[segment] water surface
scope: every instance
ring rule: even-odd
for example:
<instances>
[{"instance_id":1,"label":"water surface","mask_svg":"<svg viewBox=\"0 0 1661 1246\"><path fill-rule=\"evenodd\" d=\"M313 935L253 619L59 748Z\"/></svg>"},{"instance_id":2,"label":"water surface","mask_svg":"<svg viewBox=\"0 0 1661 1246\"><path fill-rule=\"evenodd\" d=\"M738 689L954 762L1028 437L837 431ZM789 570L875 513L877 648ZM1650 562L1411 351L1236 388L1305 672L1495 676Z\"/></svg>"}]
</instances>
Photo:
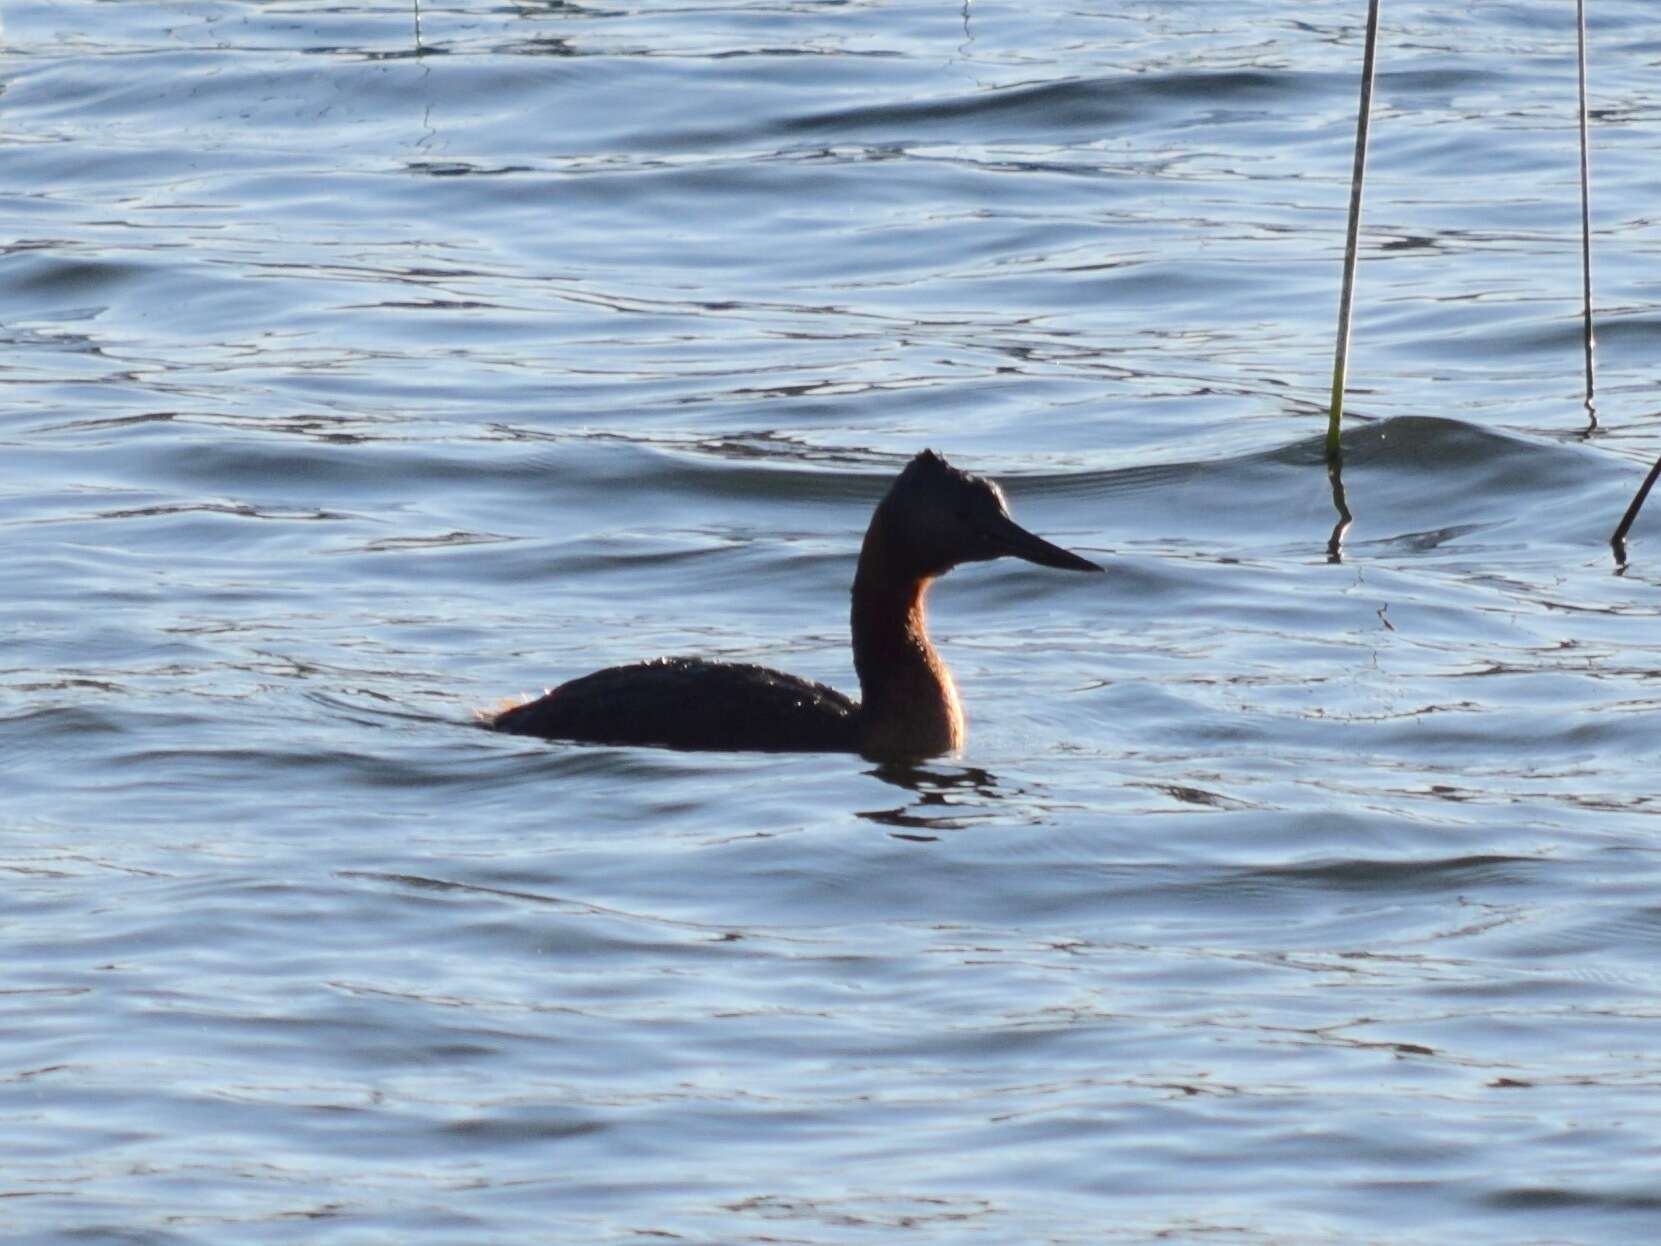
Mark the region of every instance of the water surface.
<instances>
[{"instance_id":1,"label":"water surface","mask_svg":"<svg viewBox=\"0 0 1661 1246\"><path fill-rule=\"evenodd\" d=\"M1320 451L1360 52L1360 5L542 4L58 3L8 6L0 81L3 442L0 906L0 1233L25 1243L944 1242L1651 1242L1660 1228L1657 1012L1661 538L1646 516L1620 569L1606 540L1661 439L1654 19L1641 0L1591 5L1600 373L1594 429L1582 402L1572 31L1563 4L1388 5L1342 481L1353 523L1330 553L1338 513ZM863 524L896 470L924 445L1001 479L1024 523L1107 564L1104 578L998 562L961 569L934 590L932 623L970 708L969 749L926 765L561 746L478 731L472 711L613 661L684 651L768 662L851 689L845 597Z\"/></svg>"}]
</instances>

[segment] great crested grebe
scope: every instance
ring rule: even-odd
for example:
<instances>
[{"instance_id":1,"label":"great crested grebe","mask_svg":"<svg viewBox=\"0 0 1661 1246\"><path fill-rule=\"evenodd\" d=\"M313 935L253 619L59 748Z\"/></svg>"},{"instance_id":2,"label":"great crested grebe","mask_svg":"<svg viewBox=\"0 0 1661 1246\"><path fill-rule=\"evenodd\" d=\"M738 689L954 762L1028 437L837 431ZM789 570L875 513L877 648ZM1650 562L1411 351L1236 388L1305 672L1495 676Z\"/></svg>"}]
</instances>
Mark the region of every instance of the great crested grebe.
<instances>
[{"instance_id":1,"label":"great crested grebe","mask_svg":"<svg viewBox=\"0 0 1661 1246\"><path fill-rule=\"evenodd\" d=\"M1028 532L1013 521L998 485L955 468L927 449L911 460L878 505L862 544L852 591L851 621L854 662L864 700L858 703L826 685L755 665L673 657L608 668L565 683L540 698L498 713L487 721L496 730L557 740L704 750L819 751L856 752L875 759L913 759L933 756L962 747L966 735L963 713L948 669L926 634L924 602L930 582L958 564L1009 556L1060 569L1100 572L1102 567Z\"/></svg>"}]
</instances>

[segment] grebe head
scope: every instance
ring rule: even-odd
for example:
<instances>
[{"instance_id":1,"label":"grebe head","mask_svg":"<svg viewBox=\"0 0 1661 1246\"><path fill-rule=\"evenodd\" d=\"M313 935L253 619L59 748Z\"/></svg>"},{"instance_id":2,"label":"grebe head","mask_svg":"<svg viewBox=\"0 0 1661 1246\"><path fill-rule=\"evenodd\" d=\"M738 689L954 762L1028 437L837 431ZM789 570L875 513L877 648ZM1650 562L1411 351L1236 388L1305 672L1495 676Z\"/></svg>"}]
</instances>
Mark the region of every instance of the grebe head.
<instances>
[{"instance_id":1,"label":"grebe head","mask_svg":"<svg viewBox=\"0 0 1661 1246\"><path fill-rule=\"evenodd\" d=\"M993 482L955 468L930 449L912 458L877 509L891 540L917 573L933 578L962 563L1011 556L1053 568L1100 572L1103 568L1020 527L1011 517L1002 490Z\"/></svg>"}]
</instances>

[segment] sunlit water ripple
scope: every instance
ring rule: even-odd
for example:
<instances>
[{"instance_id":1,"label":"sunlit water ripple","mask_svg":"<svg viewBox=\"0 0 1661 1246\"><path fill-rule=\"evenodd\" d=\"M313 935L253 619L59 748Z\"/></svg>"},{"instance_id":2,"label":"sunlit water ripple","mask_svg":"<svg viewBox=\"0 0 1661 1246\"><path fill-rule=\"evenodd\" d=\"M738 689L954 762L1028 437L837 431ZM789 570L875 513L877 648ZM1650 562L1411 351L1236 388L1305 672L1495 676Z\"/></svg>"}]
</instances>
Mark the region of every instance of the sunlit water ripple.
<instances>
[{"instance_id":1,"label":"sunlit water ripple","mask_svg":"<svg viewBox=\"0 0 1661 1246\"><path fill-rule=\"evenodd\" d=\"M1596 429L1582 404L1572 5L1386 5L1342 494L1355 520L1331 553L1338 512L1320 448L1360 55L1361 5L837 4L411 6L53 1L8 5L0 77L4 565L0 952L0 1238L30 1244L851 1242L1652 1242L1661 1228L1658 1020L1661 539L1646 516L1618 575L1607 537L1661 443L1654 13L1640 0L1590 5L1600 366ZM478 731L472 712L605 663L679 651L771 662L851 689L845 596L861 528L895 470L923 445L1002 479L1023 522L1108 564L1098 579L997 562L961 570L934 590L931 621L970 707L969 749L926 765L559 746Z\"/></svg>"}]
</instances>

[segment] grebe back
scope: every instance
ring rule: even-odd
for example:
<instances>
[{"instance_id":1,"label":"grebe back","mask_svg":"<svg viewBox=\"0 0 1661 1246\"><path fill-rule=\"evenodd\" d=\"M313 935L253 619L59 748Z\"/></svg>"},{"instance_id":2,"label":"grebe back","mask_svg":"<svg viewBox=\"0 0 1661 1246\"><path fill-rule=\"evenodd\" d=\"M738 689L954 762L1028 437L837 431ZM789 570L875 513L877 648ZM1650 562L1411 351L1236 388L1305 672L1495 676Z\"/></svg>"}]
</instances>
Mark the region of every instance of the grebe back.
<instances>
[{"instance_id":1,"label":"grebe back","mask_svg":"<svg viewBox=\"0 0 1661 1246\"><path fill-rule=\"evenodd\" d=\"M685 657L665 658L605 669L561 685L537 699L496 714L488 724L498 730L559 740L706 750L857 752L877 759L917 759L959 749L966 739L963 713L949 672L926 634L924 603L929 584L958 564L1008 556L1059 569L1100 572L1099 566L1016 525L998 485L953 467L927 449L912 459L877 506L862 545L852 592L853 659L863 698L858 704L829 686L763 667Z\"/></svg>"}]
</instances>

